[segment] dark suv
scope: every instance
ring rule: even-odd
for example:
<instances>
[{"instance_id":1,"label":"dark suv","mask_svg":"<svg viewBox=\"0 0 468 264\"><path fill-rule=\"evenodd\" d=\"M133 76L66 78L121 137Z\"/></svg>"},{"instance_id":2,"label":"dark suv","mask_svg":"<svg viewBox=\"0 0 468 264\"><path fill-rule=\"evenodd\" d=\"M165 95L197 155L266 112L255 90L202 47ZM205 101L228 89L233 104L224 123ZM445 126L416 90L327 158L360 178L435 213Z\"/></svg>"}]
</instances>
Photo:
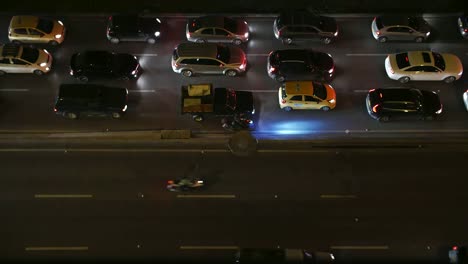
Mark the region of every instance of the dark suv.
<instances>
[{"instance_id":1,"label":"dark suv","mask_svg":"<svg viewBox=\"0 0 468 264\"><path fill-rule=\"evenodd\" d=\"M135 15L119 15L115 16L110 16L108 20L107 31L107 37L110 41L112 43L116 44L122 41L141 41L146 42L152 44L156 43L156 41L160 36L161 22L159 18L149 17L142 17Z\"/></svg>"},{"instance_id":2,"label":"dark suv","mask_svg":"<svg viewBox=\"0 0 468 264\"><path fill-rule=\"evenodd\" d=\"M442 105L439 96L434 92L410 88L381 88L379 89L371 89L368 94L366 100L366 105L369 115L375 119L384 122L389 121L390 118L407 117L418 117L425 120L432 120L442 113Z\"/></svg>"},{"instance_id":3,"label":"dark suv","mask_svg":"<svg viewBox=\"0 0 468 264\"><path fill-rule=\"evenodd\" d=\"M289 49L287 50L279 50L271 52L268 58L267 65L267 70L270 77L281 82L287 80L324 80L329 81L333 75L334 69L334 62L331 56L326 53L303 49Z\"/></svg>"},{"instance_id":4,"label":"dark suv","mask_svg":"<svg viewBox=\"0 0 468 264\"><path fill-rule=\"evenodd\" d=\"M309 40L318 39L327 44L331 43L338 35L338 27L335 19L330 17L320 16L304 11L299 12L285 13L275 19L273 27L275 37L283 41L284 44L290 44L294 41L299 40Z\"/></svg>"},{"instance_id":5,"label":"dark suv","mask_svg":"<svg viewBox=\"0 0 468 264\"><path fill-rule=\"evenodd\" d=\"M83 82L87 82L89 78L117 78L125 80L137 78L142 71L139 63L137 57L130 54L109 52L110 51L84 51L86 52L76 53L72 55L70 68L71 66L70 74Z\"/></svg>"},{"instance_id":6,"label":"dark suv","mask_svg":"<svg viewBox=\"0 0 468 264\"><path fill-rule=\"evenodd\" d=\"M71 119L76 119L81 116L110 116L113 118L119 118L127 111L127 97L128 93L127 89L123 88L109 87L100 85L86 84L62 84L59 89L59 93L55 103L54 111L58 114Z\"/></svg>"}]
</instances>

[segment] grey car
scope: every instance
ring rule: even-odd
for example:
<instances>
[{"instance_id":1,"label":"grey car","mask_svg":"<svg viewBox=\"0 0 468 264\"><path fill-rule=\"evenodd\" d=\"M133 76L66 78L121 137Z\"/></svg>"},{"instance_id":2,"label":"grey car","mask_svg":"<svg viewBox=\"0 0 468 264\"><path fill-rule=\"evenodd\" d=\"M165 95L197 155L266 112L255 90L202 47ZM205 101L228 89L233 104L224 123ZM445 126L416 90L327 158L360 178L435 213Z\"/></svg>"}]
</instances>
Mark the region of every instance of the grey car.
<instances>
[{"instance_id":1,"label":"grey car","mask_svg":"<svg viewBox=\"0 0 468 264\"><path fill-rule=\"evenodd\" d=\"M230 18L222 16L205 16L196 18L189 19L186 26L186 36L188 41L202 43L206 42L227 43L231 43L239 45L249 40L249 28L247 22L243 20Z\"/></svg>"},{"instance_id":2,"label":"grey car","mask_svg":"<svg viewBox=\"0 0 468 264\"><path fill-rule=\"evenodd\" d=\"M223 74L232 77L236 76L246 71L247 61L246 54L238 47L212 43L182 43L177 46L173 52L171 63L174 72L179 73L186 77L190 77L197 73L202 74Z\"/></svg>"},{"instance_id":3,"label":"grey car","mask_svg":"<svg viewBox=\"0 0 468 264\"><path fill-rule=\"evenodd\" d=\"M386 42L390 40L399 41L414 41L419 43L424 41L428 39L431 33L430 25L422 17L416 16L378 16L373 19L371 27L372 33L374 38L378 41L382 43Z\"/></svg>"}]
</instances>

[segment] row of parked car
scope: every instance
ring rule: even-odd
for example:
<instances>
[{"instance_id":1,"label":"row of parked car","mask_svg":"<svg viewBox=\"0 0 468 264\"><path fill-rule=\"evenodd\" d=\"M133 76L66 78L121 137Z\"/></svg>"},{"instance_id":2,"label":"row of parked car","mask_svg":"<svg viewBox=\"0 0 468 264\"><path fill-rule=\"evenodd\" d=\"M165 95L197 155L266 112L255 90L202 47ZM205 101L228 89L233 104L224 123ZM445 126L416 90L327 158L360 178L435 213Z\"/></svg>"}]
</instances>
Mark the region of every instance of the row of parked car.
<instances>
[{"instance_id":1,"label":"row of parked car","mask_svg":"<svg viewBox=\"0 0 468 264\"><path fill-rule=\"evenodd\" d=\"M247 56L239 45L248 41L250 37L249 27L246 21L219 16L205 16L189 19L186 26L186 37L189 42L179 44L173 51L171 64L174 71L188 77L198 74L222 74L233 77L243 73L247 70ZM327 111L336 107L336 94L329 82L334 76L335 66L332 55L308 49L283 49L270 52L267 61L267 72L270 77L282 83L278 93L280 108L289 111L295 109L319 109ZM9 38L12 44L0 45L0 74L29 72L41 75L50 71L52 66L52 56L47 50L19 44L26 43L46 43L57 45L63 42L66 32L63 22L32 16L14 16L11 20L9 30ZM385 62L385 69L390 78L405 83L411 80L439 80L449 83L459 79L463 72L463 66L459 58L452 54L429 51L413 51L387 55ZM102 77L115 78L126 80L136 78L143 72L137 58L130 54L122 54L106 51L91 51L72 54L70 65L70 74L83 82ZM416 112L422 114L425 119L432 119L442 112L440 100L429 100L426 92L415 89L395 89L391 92L385 92L386 89L377 89L381 100L377 100L373 95L376 90L371 90L367 98L368 109L371 116L382 121L388 121L393 112ZM339 30L335 19L306 12L283 13L274 20L273 27L274 36L287 44L302 40L318 39L327 45L338 37ZM371 24L372 34L379 42L386 42L390 40L412 40L419 42L427 40L431 33L429 24L421 17L411 16L379 16L374 18ZM116 44L122 41L145 41L151 44L156 43L161 36L161 20L156 17L124 16L112 16L108 18L106 35L110 42ZM466 16L458 17L458 23L462 36L467 36L468 29ZM393 99L392 103L384 103L383 96ZM110 114L117 119L124 111L119 114L114 111ZM78 117L77 113L65 114L70 118ZM235 45L226 45L220 43L231 43Z\"/></svg>"}]
</instances>

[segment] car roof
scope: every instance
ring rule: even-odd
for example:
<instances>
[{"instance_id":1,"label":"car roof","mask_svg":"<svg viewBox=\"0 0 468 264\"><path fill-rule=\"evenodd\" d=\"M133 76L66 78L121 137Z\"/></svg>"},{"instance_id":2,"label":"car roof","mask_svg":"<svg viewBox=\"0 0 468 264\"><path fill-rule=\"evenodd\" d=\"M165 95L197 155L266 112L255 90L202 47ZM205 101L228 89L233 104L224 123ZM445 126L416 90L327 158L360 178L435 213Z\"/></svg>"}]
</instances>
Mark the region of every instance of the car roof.
<instances>
[{"instance_id":1,"label":"car roof","mask_svg":"<svg viewBox=\"0 0 468 264\"><path fill-rule=\"evenodd\" d=\"M36 27L38 23L39 17L35 16L13 16L11 20L10 26L13 28L30 27L34 28L35 27Z\"/></svg>"},{"instance_id":2,"label":"car roof","mask_svg":"<svg viewBox=\"0 0 468 264\"><path fill-rule=\"evenodd\" d=\"M299 49L288 49L286 50L280 50L276 51L277 55L281 61L297 60L298 61L308 61L308 54L310 51Z\"/></svg>"},{"instance_id":3,"label":"car roof","mask_svg":"<svg viewBox=\"0 0 468 264\"><path fill-rule=\"evenodd\" d=\"M5 45L0 45L0 55L3 57L17 57L21 50L22 50L22 46L11 44L3 44Z\"/></svg>"},{"instance_id":4,"label":"car roof","mask_svg":"<svg viewBox=\"0 0 468 264\"><path fill-rule=\"evenodd\" d=\"M302 12L288 12L280 14L280 18L283 25L315 25L319 24L322 17L305 11L300 11Z\"/></svg>"},{"instance_id":5,"label":"car roof","mask_svg":"<svg viewBox=\"0 0 468 264\"><path fill-rule=\"evenodd\" d=\"M286 94L291 95L308 95L313 96L313 82L311 81L288 81L283 85L285 86Z\"/></svg>"},{"instance_id":6,"label":"car roof","mask_svg":"<svg viewBox=\"0 0 468 264\"><path fill-rule=\"evenodd\" d=\"M422 66L423 65L434 65L434 60L432 54L432 52L428 51L409 51L411 52L407 52L410 65L413 66L418 65ZM426 59L430 59L430 61L425 61L425 57Z\"/></svg>"},{"instance_id":7,"label":"car roof","mask_svg":"<svg viewBox=\"0 0 468 264\"><path fill-rule=\"evenodd\" d=\"M180 58L181 57L207 57L216 58L218 51L217 44L213 43L182 43L177 46L177 52Z\"/></svg>"}]
</instances>

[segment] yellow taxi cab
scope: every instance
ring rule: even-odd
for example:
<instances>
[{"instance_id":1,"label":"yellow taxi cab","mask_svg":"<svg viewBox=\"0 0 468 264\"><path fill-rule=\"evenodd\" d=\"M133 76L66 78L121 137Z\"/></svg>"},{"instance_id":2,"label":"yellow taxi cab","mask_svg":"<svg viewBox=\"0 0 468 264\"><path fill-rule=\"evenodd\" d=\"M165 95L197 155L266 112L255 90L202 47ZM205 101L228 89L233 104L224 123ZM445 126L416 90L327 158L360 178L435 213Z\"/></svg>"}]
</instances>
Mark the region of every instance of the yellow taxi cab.
<instances>
[{"instance_id":1,"label":"yellow taxi cab","mask_svg":"<svg viewBox=\"0 0 468 264\"><path fill-rule=\"evenodd\" d=\"M65 28L62 22L59 20L48 19L35 16L13 16L10 22L8 34L9 40L14 43L20 44L21 43L42 43L54 45L57 45L63 42L65 35Z\"/></svg>"},{"instance_id":2,"label":"yellow taxi cab","mask_svg":"<svg viewBox=\"0 0 468 264\"><path fill-rule=\"evenodd\" d=\"M294 109L307 110L319 110L328 111L335 108L336 104L336 94L331 85L324 83L312 81L287 81L279 88L278 95L280 108L286 111L290 111Z\"/></svg>"}]
</instances>

